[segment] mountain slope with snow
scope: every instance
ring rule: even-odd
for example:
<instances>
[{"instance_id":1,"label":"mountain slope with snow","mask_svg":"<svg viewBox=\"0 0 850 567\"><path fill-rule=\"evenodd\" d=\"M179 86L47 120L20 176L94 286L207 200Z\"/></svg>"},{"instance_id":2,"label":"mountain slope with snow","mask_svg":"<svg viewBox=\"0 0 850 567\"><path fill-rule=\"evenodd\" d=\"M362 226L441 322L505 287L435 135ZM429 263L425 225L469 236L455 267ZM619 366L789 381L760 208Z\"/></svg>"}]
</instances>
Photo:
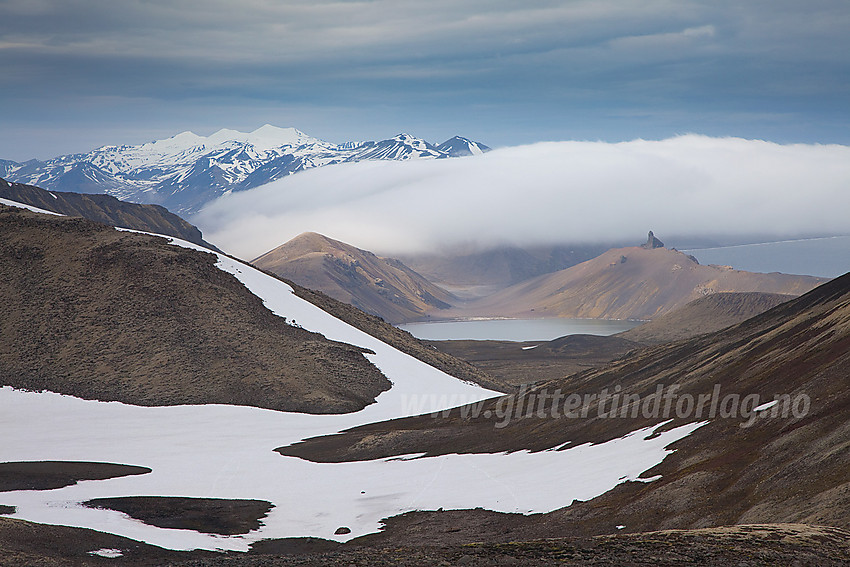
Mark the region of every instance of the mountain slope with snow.
<instances>
[{"instance_id":1,"label":"mountain slope with snow","mask_svg":"<svg viewBox=\"0 0 850 567\"><path fill-rule=\"evenodd\" d=\"M620 524L630 532L755 523L812 523L850 528L850 391L847 387L850 374L850 272L744 322L713 333L634 351L604 367L591 369L524 390L511 401L490 400L477 408L479 416L469 419L459 410L442 413L440 419L417 417L359 427L339 435L318 438L279 449L285 454L325 463L377 459L409 454L489 453L517 448L545 451L564 443L600 442L619 437L640 423L647 427L662 420L671 420L665 427L707 418L710 422L676 444L673 455L645 474L662 476L649 484L625 483L595 499L576 503L534 522L506 518L504 524L521 523L538 537L617 533ZM567 415L565 399L575 393L585 414ZM470 514L464 525L472 532L474 521L488 521L483 515Z\"/></svg>"},{"instance_id":2,"label":"mountain slope with snow","mask_svg":"<svg viewBox=\"0 0 850 567\"><path fill-rule=\"evenodd\" d=\"M147 406L222 403L326 414L361 410L392 384L364 356L365 350L328 340L274 314L236 278L216 269L216 255L199 247L202 252L171 246L164 239L123 231L79 218L29 213L16 208L0 207L0 302L5 306L0 332L0 385L37 391L47 390L88 399L119 401Z\"/></svg>"},{"instance_id":3,"label":"mountain slope with snow","mask_svg":"<svg viewBox=\"0 0 850 567\"><path fill-rule=\"evenodd\" d=\"M447 154L451 157L456 157L472 155L480 155L490 150L489 147L461 136L455 136L437 146L436 149Z\"/></svg>"},{"instance_id":4,"label":"mountain slope with snow","mask_svg":"<svg viewBox=\"0 0 850 567\"><path fill-rule=\"evenodd\" d=\"M303 170L337 163L376 160L434 159L477 154L490 149L482 144L457 137L436 146L405 133L386 140L333 144L310 136L294 128L279 128L267 124L249 133L223 129L206 137L186 131L167 139L137 145L105 146L85 153L60 156L43 162L34 160L23 163L0 161L0 175L14 181L42 187L50 190L108 194L123 200L162 205L179 214L190 214L198 211L207 202L227 192L249 189Z\"/></svg>"},{"instance_id":5,"label":"mountain slope with snow","mask_svg":"<svg viewBox=\"0 0 850 567\"><path fill-rule=\"evenodd\" d=\"M345 540L378 530L381 519L416 509L487 507L498 511L525 513L547 511L599 494L636 477L668 456L668 445L699 428L698 422L660 433L644 428L602 444L546 452L409 458L329 465L279 455L271 450L280 443L343 431L354 426L444 409L460 403L475 403L498 393L458 380L353 327L297 296L289 285L246 264L184 241L116 231L81 219L39 215L6 207L0 213L28 230L11 231L0 242L9 260L0 263L10 276L25 277L28 271L17 259L38 266L46 254L32 242L24 246L25 233L56 224L95 243L93 249L114 254L101 260L83 253L87 280L109 279L122 293L108 298L98 293L107 310L96 314L66 313L59 299L47 302L48 314L66 324L76 318L96 325L104 320L120 323L110 338L132 358L133 349L145 348L137 329L122 342L123 325L140 324L151 329L147 340L171 331L156 319L158 313L186 314L186 307L161 286L144 290L146 262L135 263L133 273L111 274L115 251L144 259L146 247L154 247L171 260L153 266L154 271L179 271L178 281L211 267L221 275L220 285L236 280L278 323L266 322L278 334L288 326L303 344L286 347L328 361L329 352L314 353L317 343L349 351L345 361L364 356L388 378L391 386L359 411L334 416L277 411L229 403L151 407L101 401L94 391L90 401L53 393L55 381L27 390L0 387L4 440L0 447L0 462L50 461L124 463L151 470L145 474L82 482L54 490L18 490L3 493L2 500L16 518L47 524L86 527L173 549L245 549L259 539L308 536ZM159 527L138 521L118 512L81 505L93 499L129 496L167 496L261 500L274 506L259 530L235 536ZM3 360L14 361L16 350L45 343L41 368L49 372L56 368L50 353L68 351L67 345L49 344L76 336L69 326L64 338L43 327L46 316L29 318L26 340L0 342L11 354ZM241 332L240 343L221 348L222 365L206 357L207 375L187 377L201 389L209 389L213 371L228 377L245 361L233 360L251 347L252 339ZM221 312L222 297L209 302L214 310L208 315L222 334L235 324L233 313ZM43 304L43 298L4 298L7 313L19 313ZM192 349L197 337L191 332L168 341L175 349ZM556 495L540 488L557 481L566 484ZM309 400L318 383L311 375L309 388L299 396ZM111 371L110 363L89 368L93 375ZM244 380L235 382L234 396L246 389ZM138 298L149 305L148 311L138 311ZM347 388L352 382L335 374ZM267 365L279 373L284 365ZM614 463L600 471L599 462ZM69 301L69 307L79 309L79 302ZM167 324L180 328L180 318ZM264 383L265 395L274 382ZM170 258L161 246L174 250ZM65 269L65 280L75 271ZM122 359L112 361L121 370ZM7 380L16 373L2 373Z\"/></svg>"},{"instance_id":6,"label":"mountain slope with snow","mask_svg":"<svg viewBox=\"0 0 850 567\"><path fill-rule=\"evenodd\" d=\"M44 210L70 216L80 216L89 220L120 227L140 230L177 237L211 249L216 249L213 245L203 240L200 230L176 215L157 205L145 205L121 201L109 195L66 192L52 192L33 186L11 182L0 178L0 197L15 203L21 203L37 207Z\"/></svg>"}]
</instances>

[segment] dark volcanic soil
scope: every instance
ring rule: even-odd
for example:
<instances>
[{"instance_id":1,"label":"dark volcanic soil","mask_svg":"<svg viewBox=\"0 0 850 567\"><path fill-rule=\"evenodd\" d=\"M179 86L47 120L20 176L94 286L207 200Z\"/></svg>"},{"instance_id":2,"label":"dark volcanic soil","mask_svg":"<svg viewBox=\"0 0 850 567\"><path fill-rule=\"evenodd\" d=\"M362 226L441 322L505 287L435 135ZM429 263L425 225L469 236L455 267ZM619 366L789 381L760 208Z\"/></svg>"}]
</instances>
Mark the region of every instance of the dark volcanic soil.
<instances>
[{"instance_id":1,"label":"dark volcanic soil","mask_svg":"<svg viewBox=\"0 0 850 567\"><path fill-rule=\"evenodd\" d=\"M81 480L100 480L125 476L146 474L151 472L150 468L138 466L108 463L88 462L53 461L38 461L36 462L8 462L0 463L0 492L23 490L49 490L72 485Z\"/></svg>"},{"instance_id":2,"label":"dark volcanic soil","mask_svg":"<svg viewBox=\"0 0 850 567\"><path fill-rule=\"evenodd\" d=\"M682 307L627 331L613 336L647 344L656 344L681 340L716 331L737 324L793 299L793 295L756 292L729 292L711 294L693 301Z\"/></svg>"},{"instance_id":3,"label":"dark volcanic soil","mask_svg":"<svg viewBox=\"0 0 850 567\"><path fill-rule=\"evenodd\" d=\"M257 500L206 498L170 497L154 497L132 496L134 497L100 498L85 501L84 505L93 508L103 508L119 511L148 524L164 528L185 529L214 534L225 535L245 534L260 527L261 521L274 506L269 502Z\"/></svg>"},{"instance_id":4,"label":"dark volcanic soil","mask_svg":"<svg viewBox=\"0 0 850 567\"><path fill-rule=\"evenodd\" d=\"M696 565L704 567L838 567L850 564L850 533L833 528L803 525L755 525L580 538L571 538L505 542L453 544L432 539L428 545L385 544L363 547L351 543L342 545L322 540L282 540L259 542L251 553L173 552L92 530L34 524L18 520L0 518L0 565L7 567L26 565L54 566L79 565L165 565L188 567L255 567L288 566L317 567L388 566L414 567L437 566L539 566L556 565L573 566L680 567ZM92 556L90 552L100 549L118 549L124 556L113 559Z\"/></svg>"},{"instance_id":5,"label":"dark volcanic soil","mask_svg":"<svg viewBox=\"0 0 850 567\"><path fill-rule=\"evenodd\" d=\"M201 230L159 205L139 204L122 201L112 196L101 194L85 194L70 192L51 191L24 184L0 180L0 198L34 206L38 208L69 216L78 216L104 224L177 237L212 249L216 248L202 239Z\"/></svg>"},{"instance_id":6,"label":"dark volcanic soil","mask_svg":"<svg viewBox=\"0 0 850 567\"><path fill-rule=\"evenodd\" d=\"M425 342L438 350L469 362L504 384L502 391L509 391L523 384L537 384L564 378L574 373L604 365L644 345L623 338L587 335L571 335L548 341L516 342L508 341L454 340Z\"/></svg>"},{"instance_id":7,"label":"dark volcanic soil","mask_svg":"<svg viewBox=\"0 0 850 567\"><path fill-rule=\"evenodd\" d=\"M38 524L11 518L0 518L0 564L4 567L48 567L122 565L141 565L160 566L195 558L213 558L219 554L208 552L174 552L118 536L88 529ZM119 550L124 555L116 560L91 555L90 552L104 549Z\"/></svg>"},{"instance_id":8,"label":"dark volcanic soil","mask_svg":"<svg viewBox=\"0 0 850 567\"><path fill-rule=\"evenodd\" d=\"M83 219L38 214L11 207L0 207L0 299L5 314L0 320L0 384L31 390L48 390L84 398L151 406L222 403L310 413L341 413L359 410L392 385L357 347L327 340L321 335L291 325L271 312L233 276L216 268L214 254L179 248L160 238L121 231Z\"/></svg>"},{"instance_id":9,"label":"dark volcanic soil","mask_svg":"<svg viewBox=\"0 0 850 567\"><path fill-rule=\"evenodd\" d=\"M620 523L636 531L766 522L827 524L850 529L850 372L850 278L847 274L743 323L718 332L670 344L641 349L609 365L544 384L516 399L514 407L533 396L560 389L563 393L598 394L605 388L622 387L622 396L635 395L644 403L662 386L667 396L675 384L677 400L689 395L692 402L719 389L718 400L757 396L760 402L784 398L774 410L749 416L702 413L635 413L638 402L630 402L613 420L593 402L586 418L551 417L551 396L541 415L524 415L499 428L496 424L500 401L494 399L474 406L480 416L470 418L459 411L433 416L419 416L358 427L338 435L321 437L279 449L280 453L322 462L363 460L415 453L438 454L548 449L566 443L603 442L669 419L664 428L704 421L708 423L668 448L675 451L660 464L644 473L644 477L661 476L652 483L626 482L599 497L546 514L546 523L563 530L552 535L613 533ZM791 400L808 400L810 404L804 412L791 412Z\"/></svg>"}]
</instances>

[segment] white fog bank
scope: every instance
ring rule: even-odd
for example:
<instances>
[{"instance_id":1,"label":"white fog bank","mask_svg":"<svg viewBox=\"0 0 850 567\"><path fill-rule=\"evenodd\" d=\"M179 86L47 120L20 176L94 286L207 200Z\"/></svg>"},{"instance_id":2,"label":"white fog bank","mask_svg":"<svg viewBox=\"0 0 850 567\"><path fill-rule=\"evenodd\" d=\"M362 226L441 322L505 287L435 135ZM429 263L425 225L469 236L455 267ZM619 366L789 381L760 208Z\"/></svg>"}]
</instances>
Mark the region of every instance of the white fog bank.
<instances>
[{"instance_id":1,"label":"white fog bank","mask_svg":"<svg viewBox=\"0 0 850 567\"><path fill-rule=\"evenodd\" d=\"M641 239L650 228L660 235L716 235L759 234L785 237L801 234L850 234L846 212L850 209L850 147L838 145L783 145L764 141L687 135L659 141L601 142L549 142L500 149L475 157L399 162L362 162L308 170L248 191L227 195L211 203L191 220L203 230L206 238L229 252L250 260L305 231L319 232L366 249L388 254L422 251L464 243L501 244L608 241Z\"/></svg>"}]
</instances>

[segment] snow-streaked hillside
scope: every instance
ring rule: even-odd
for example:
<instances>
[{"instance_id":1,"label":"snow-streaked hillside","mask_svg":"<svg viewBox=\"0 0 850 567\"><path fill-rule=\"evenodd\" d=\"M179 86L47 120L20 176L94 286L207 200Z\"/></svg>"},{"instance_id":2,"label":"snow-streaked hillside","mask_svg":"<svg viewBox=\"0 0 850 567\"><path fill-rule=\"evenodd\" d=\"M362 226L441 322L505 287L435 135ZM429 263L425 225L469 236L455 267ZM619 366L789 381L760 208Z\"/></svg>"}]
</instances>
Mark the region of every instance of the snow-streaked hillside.
<instances>
[{"instance_id":1,"label":"snow-streaked hillside","mask_svg":"<svg viewBox=\"0 0 850 567\"><path fill-rule=\"evenodd\" d=\"M267 124L249 133L223 129L205 137L186 131L169 138L138 145L105 146L86 153L66 155L42 162L35 160L20 164L3 160L1 173L11 180L52 190L110 194L122 200L160 204L179 214L195 213L207 202L227 192L252 188L296 172L335 163L378 160L432 159L476 154L488 149L481 144L457 137L435 146L421 139L405 134L381 141L352 142L333 144L310 136L294 128L280 128Z\"/></svg>"},{"instance_id":2,"label":"snow-streaked hillside","mask_svg":"<svg viewBox=\"0 0 850 567\"><path fill-rule=\"evenodd\" d=\"M20 203L6 199L0 198L0 204L21 208L29 210L33 212L52 215L60 215L54 212L45 210L40 208L25 204Z\"/></svg>"},{"instance_id":3,"label":"snow-streaked hillside","mask_svg":"<svg viewBox=\"0 0 850 567\"><path fill-rule=\"evenodd\" d=\"M701 426L694 423L652 436L651 427L599 445L582 445L564 450L392 459L324 465L277 454L272 449L311 437L335 433L359 425L437 410L492 397L498 394L453 378L377 340L297 297L290 286L245 264L218 253L218 268L235 276L273 312L292 323L334 339L372 350L369 357L394 384L361 412L338 415L313 415L225 405L146 407L83 400L47 392L27 392L0 387L0 425L5 436L0 448L0 462L57 460L110 462L151 467L150 474L99 481L85 481L58 490L4 492L2 502L16 507L15 517L43 523L88 527L174 549L246 549L251 542L266 538L309 536L345 540L378 530L380 519L415 509L483 507L498 511L528 513L550 511L570 504L575 499L587 500L641 474L662 461L669 452L665 447ZM218 536L150 526L113 511L81 507L80 503L89 499L120 496L174 496L260 499L275 505L261 529L244 536ZM172 244L194 249L207 250L173 238ZM333 533L342 525L352 530L338 537Z\"/></svg>"}]
</instances>

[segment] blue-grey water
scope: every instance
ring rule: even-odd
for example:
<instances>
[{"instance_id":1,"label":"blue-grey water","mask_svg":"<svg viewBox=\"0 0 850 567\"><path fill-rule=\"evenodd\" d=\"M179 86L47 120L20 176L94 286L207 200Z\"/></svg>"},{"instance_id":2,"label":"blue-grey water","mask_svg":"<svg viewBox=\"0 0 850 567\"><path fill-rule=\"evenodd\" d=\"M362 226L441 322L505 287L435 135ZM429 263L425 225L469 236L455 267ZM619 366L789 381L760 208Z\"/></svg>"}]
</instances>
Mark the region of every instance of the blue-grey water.
<instances>
[{"instance_id":1,"label":"blue-grey water","mask_svg":"<svg viewBox=\"0 0 850 567\"><path fill-rule=\"evenodd\" d=\"M400 328L409 332L418 338L428 340L462 340L466 339L479 340L535 341L550 340L567 335L584 334L607 336L633 328L642 323L638 321L616 320L551 318L549 319L500 319L413 323L399 325Z\"/></svg>"},{"instance_id":2,"label":"blue-grey water","mask_svg":"<svg viewBox=\"0 0 850 567\"><path fill-rule=\"evenodd\" d=\"M738 269L757 272L776 272L827 277L836 277L850 271L850 236L805 239L700 249L681 250L694 256L703 264L711 264L728 265Z\"/></svg>"}]
</instances>

